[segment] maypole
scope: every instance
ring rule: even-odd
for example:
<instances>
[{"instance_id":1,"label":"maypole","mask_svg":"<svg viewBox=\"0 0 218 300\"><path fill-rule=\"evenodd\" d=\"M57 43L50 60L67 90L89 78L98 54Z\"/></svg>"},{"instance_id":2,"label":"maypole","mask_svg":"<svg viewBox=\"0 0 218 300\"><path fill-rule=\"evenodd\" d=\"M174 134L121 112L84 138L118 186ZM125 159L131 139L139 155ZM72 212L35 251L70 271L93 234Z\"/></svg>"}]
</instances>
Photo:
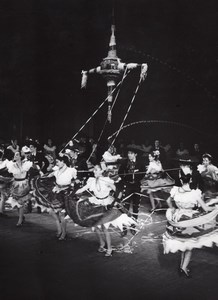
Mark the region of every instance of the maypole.
<instances>
[{"instance_id":1,"label":"maypole","mask_svg":"<svg viewBox=\"0 0 218 300\"><path fill-rule=\"evenodd\" d=\"M99 66L86 71L82 70L82 77L81 88L86 88L88 78L88 74L92 74L96 73L101 75L106 81L108 92L108 104L107 121L111 124L112 118L113 95L112 93L118 81L124 73L126 71L134 69L138 67L142 67L147 69L147 64L129 63L125 63L121 62L121 60L117 55L117 51L115 33L115 27L114 16L113 14L111 29L111 33L108 52L107 57L103 58L103 59Z\"/></svg>"}]
</instances>

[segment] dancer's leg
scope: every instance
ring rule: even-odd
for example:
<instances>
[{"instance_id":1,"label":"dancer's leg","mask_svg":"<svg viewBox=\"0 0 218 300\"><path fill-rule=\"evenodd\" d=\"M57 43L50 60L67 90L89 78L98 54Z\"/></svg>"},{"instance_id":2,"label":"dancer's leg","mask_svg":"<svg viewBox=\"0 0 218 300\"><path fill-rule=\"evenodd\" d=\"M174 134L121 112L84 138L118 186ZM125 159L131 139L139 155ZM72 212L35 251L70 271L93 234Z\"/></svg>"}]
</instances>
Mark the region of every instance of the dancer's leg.
<instances>
[{"instance_id":1,"label":"dancer's leg","mask_svg":"<svg viewBox=\"0 0 218 300\"><path fill-rule=\"evenodd\" d=\"M59 240L64 240L66 236L66 229L67 223L64 217L65 217L65 216L61 214L60 216L59 214L60 219L60 223L62 232L60 237Z\"/></svg>"},{"instance_id":2,"label":"dancer's leg","mask_svg":"<svg viewBox=\"0 0 218 300\"><path fill-rule=\"evenodd\" d=\"M103 249L105 245L105 242L103 238L103 234L102 229L101 231L99 227L96 227L95 230L98 237L100 246L99 247L99 251L101 252L100 248L101 249Z\"/></svg>"},{"instance_id":3,"label":"dancer's leg","mask_svg":"<svg viewBox=\"0 0 218 300\"><path fill-rule=\"evenodd\" d=\"M133 216L136 220L138 219L138 215L140 206L141 199L139 195L133 195L132 198L132 204Z\"/></svg>"},{"instance_id":4,"label":"dancer's leg","mask_svg":"<svg viewBox=\"0 0 218 300\"><path fill-rule=\"evenodd\" d=\"M4 214L4 210L5 200L5 195L2 191L0 194L0 214Z\"/></svg>"},{"instance_id":5,"label":"dancer's leg","mask_svg":"<svg viewBox=\"0 0 218 300\"><path fill-rule=\"evenodd\" d=\"M103 225L103 229L105 236L106 240L107 248L105 255L105 256L109 257L107 256L112 256L112 251L111 238L110 233Z\"/></svg>"},{"instance_id":6,"label":"dancer's leg","mask_svg":"<svg viewBox=\"0 0 218 300\"><path fill-rule=\"evenodd\" d=\"M185 252L182 252L181 255L180 268L182 268L184 260Z\"/></svg>"},{"instance_id":7,"label":"dancer's leg","mask_svg":"<svg viewBox=\"0 0 218 300\"><path fill-rule=\"evenodd\" d=\"M57 231L56 236L59 237L60 237L60 236L62 233L62 231L60 219L58 213L54 213L56 212L52 210L51 209L50 214L53 218L55 220Z\"/></svg>"},{"instance_id":8,"label":"dancer's leg","mask_svg":"<svg viewBox=\"0 0 218 300\"><path fill-rule=\"evenodd\" d=\"M183 264L181 268L187 275L188 272L187 267L188 267L191 257L192 253L193 252L189 250L184 252L184 257Z\"/></svg>"},{"instance_id":9,"label":"dancer's leg","mask_svg":"<svg viewBox=\"0 0 218 300\"><path fill-rule=\"evenodd\" d=\"M111 241L111 237L109 232L106 228L102 229L104 230L105 238L106 238L107 250L110 251L112 250Z\"/></svg>"},{"instance_id":10,"label":"dancer's leg","mask_svg":"<svg viewBox=\"0 0 218 300\"><path fill-rule=\"evenodd\" d=\"M18 220L17 226L21 226L23 224L24 218L24 206L20 206L22 207L18 208L19 219Z\"/></svg>"},{"instance_id":11,"label":"dancer's leg","mask_svg":"<svg viewBox=\"0 0 218 300\"><path fill-rule=\"evenodd\" d=\"M156 206L155 205L155 200L154 199L153 194L151 191L149 194L149 197L151 205L151 209L154 210L155 210Z\"/></svg>"}]
</instances>

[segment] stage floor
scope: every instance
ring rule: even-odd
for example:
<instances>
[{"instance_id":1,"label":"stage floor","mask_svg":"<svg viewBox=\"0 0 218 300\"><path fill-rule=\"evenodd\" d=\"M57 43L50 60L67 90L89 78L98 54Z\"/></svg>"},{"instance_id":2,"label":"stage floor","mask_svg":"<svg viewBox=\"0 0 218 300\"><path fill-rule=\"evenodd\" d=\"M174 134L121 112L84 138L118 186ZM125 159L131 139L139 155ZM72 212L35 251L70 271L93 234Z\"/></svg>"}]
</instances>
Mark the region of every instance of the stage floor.
<instances>
[{"instance_id":1,"label":"stage floor","mask_svg":"<svg viewBox=\"0 0 218 300\"><path fill-rule=\"evenodd\" d=\"M72 222L68 224L68 239L64 241L57 241L55 237L55 225L50 215L33 213L26 215L26 223L20 228L16 228L17 216L16 210L7 212L8 218L0 218L0 247L1 251L0 270L0 280L1 286L0 299L5 300L20 299L27 300L71 299L79 300L100 299L104 300L115 299L136 299L153 299L157 300L162 299L198 299L216 300L218 291L217 283L218 277L218 248L206 248L193 251L191 265L193 277L189 279L179 277L177 270L179 265L180 253L163 255L162 236L166 226L165 210L156 212L150 215L148 201L145 197L141 204L139 220L141 225L141 231L134 236L130 233L123 239L117 231L112 231L112 241L116 249L125 244L124 251L114 252L112 257L104 257L104 254L97 252L98 244L97 238L92 229L75 226Z\"/></svg>"}]
</instances>

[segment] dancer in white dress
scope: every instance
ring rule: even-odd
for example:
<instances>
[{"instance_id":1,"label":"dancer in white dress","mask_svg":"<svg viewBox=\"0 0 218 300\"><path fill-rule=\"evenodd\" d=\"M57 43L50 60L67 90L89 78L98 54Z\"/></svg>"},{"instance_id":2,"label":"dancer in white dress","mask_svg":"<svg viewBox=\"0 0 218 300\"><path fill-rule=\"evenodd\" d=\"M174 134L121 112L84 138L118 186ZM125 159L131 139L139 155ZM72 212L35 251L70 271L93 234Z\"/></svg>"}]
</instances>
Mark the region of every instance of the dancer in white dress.
<instances>
[{"instance_id":1,"label":"dancer in white dress","mask_svg":"<svg viewBox=\"0 0 218 300\"><path fill-rule=\"evenodd\" d=\"M7 169L8 159L4 157L4 148L2 147L0 147L0 217L5 218L3 217L7 217L7 214L5 214L5 202L9 196L10 189L13 178L11 174L10 175Z\"/></svg>"},{"instance_id":2,"label":"dancer in white dress","mask_svg":"<svg viewBox=\"0 0 218 300\"><path fill-rule=\"evenodd\" d=\"M154 193L158 191L164 190L166 193L170 192L171 188L175 183L175 182L168 174L164 172L161 161L160 162L159 157L160 153L159 150L155 150L150 153L148 157L149 159L149 164L147 167L147 169L145 177L143 178L141 182L142 186L141 187L141 191L146 190L149 195L149 197L151 205L151 211L154 211L156 207ZM157 201L160 207L162 205L161 204L159 200L157 200Z\"/></svg>"},{"instance_id":3,"label":"dancer in white dress","mask_svg":"<svg viewBox=\"0 0 218 300\"><path fill-rule=\"evenodd\" d=\"M212 247L214 243L218 246L218 230L216 226L216 217L218 213L218 209L207 206L202 199L202 195L199 189L194 190L190 188L190 184L191 174L189 173L185 174L181 171L181 178L180 178L182 185L181 187L174 186L171 191L170 197L167 201L169 206L166 215L168 222L167 229L163 236L164 253L181 251L182 252L179 272L186 277L190 277L190 273L188 267L191 257L192 249L196 248L200 248L204 246Z\"/></svg>"},{"instance_id":4,"label":"dancer in white dress","mask_svg":"<svg viewBox=\"0 0 218 300\"><path fill-rule=\"evenodd\" d=\"M105 207L112 204L114 200L114 199L110 194L111 191L115 191L116 188L113 180L108 177L105 177L102 175L103 171L99 165L94 166L94 176L96 177L90 177L87 181L86 185L78 190L77 190L76 194L79 194L87 190L90 191L90 196L89 200L92 204L105 206ZM100 252L104 252L105 241L104 240L102 236L102 233L104 233L107 246L107 251L105 255L107 256L111 256L112 255L112 251L111 240L110 234L106 227L102 226L101 230L100 228L96 226L96 232L99 238L100 244L98 251Z\"/></svg>"},{"instance_id":5,"label":"dancer in white dress","mask_svg":"<svg viewBox=\"0 0 218 300\"><path fill-rule=\"evenodd\" d=\"M202 155L202 164L198 165L198 167L197 168L201 176L203 183L203 189L204 199L205 201L209 201L210 199L215 197L218 196L218 168L214 165L212 163L213 158L212 157L210 154L206 153Z\"/></svg>"},{"instance_id":6,"label":"dancer in white dress","mask_svg":"<svg viewBox=\"0 0 218 300\"><path fill-rule=\"evenodd\" d=\"M55 221L57 229L56 237L61 241L66 239L66 231L65 208L65 202L68 197L72 191L74 183L73 181L77 178L77 170L68 166L69 164L69 160L67 156L63 155L64 156L58 156L56 160L56 166L54 171L48 175L42 177L38 177L33 180L33 188L37 203L36 206L41 208L42 212L46 211L50 213Z\"/></svg>"},{"instance_id":7,"label":"dancer in white dress","mask_svg":"<svg viewBox=\"0 0 218 300\"><path fill-rule=\"evenodd\" d=\"M26 202L30 199L30 188L29 181L27 177L28 172L32 166L32 162L31 162L27 160L22 160L22 158L20 154L20 152L16 152L14 156L14 161L9 161L7 164L8 172L13 174L14 180L12 184L11 192L9 198L6 202L10 204L12 208L16 207L18 208L19 218L18 222L16 226L21 227L24 222L24 206Z\"/></svg>"},{"instance_id":8,"label":"dancer in white dress","mask_svg":"<svg viewBox=\"0 0 218 300\"><path fill-rule=\"evenodd\" d=\"M136 225L136 223L133 219L122 213L116 208L112 208L115 198L110 194L116 190L114 182L111 178L103 176L103 171L100 165L96 165L94 168L94 176L96 177L91 177L87 180L87 184L83 187L77 190L76 194L80 194L87 190L90 195L89 202L94 206L101 207L105 208L101 218L94 226L99 239L100 245L98 249L99 252L106 252L104 256L112 256L112 249L110 232L107 230L111 226L118 227L121 231L126 226ZM106 243L107 249L104 248ZM103 237L103 236L105 236L105 241Z\"/></svg>"}]
</instances>

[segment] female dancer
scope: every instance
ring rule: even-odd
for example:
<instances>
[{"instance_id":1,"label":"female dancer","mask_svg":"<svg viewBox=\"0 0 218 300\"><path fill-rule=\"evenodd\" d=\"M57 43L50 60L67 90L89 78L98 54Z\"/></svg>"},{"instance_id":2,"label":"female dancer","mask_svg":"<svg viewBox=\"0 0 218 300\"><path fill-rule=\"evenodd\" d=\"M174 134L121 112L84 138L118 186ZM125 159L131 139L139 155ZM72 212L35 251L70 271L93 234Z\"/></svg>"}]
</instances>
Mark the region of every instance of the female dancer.
<instances>
[{"instance_id":1,"label":"female dancer","mask_svg":"<svg viewBox=\"0 0 218 300\"><path fill-rule=\"evenodd\" d=\"M142 189L143 191L143 186L147 186L147 192L149 195L151 206L151 210L154 211L156 207L153 193L160 190L164 190L165 192L169 192L170 190L169 186L170 187L175 183L174 181L168 174L164 173L163 169L162 164L159 159L160 152L158 150L151 152L148 157L149 159L149 164L147 168L146 174L143 180L141 181L142 185ZM158 204L160 205L160 203L158 200Z\"/></svg>"},{"instance_id":2,"label":"female dancer","mask_svg":"<svg viewBox=\"0 0 218 300\"><path fill-rule=\"evenodd\" d=\"M9 198L6 202L10 204L11 204L12 208L17 207L19 216L18 222L16 226L19 227L23 225L24 221L24 206L26 202L30 199L30 186L27 177L28 172L32 166L32 162L25 160L24 162L22 159L20 152L16 152L14 156L14 160L7 163L8 172L13 174L14 180L12 184L11 192Z\"/></svg>"},{"instance_id":3,"label":"female dancer","mask_svg":"<svg viewBox=\"0 0 218 300\"><path fill-rule=\"evenodd\" d=\"M202 199L201 191L198 189L191 189L190 186L191 174L187 171L186 175L181 170L181 176L180 178L182 185L181 187L174 186L171 191L170 196L167 201L169 208L167 211L166 215L168 222L167 229L163 236L164 253L181 251L182 252L179 272L186 277L190 277L190 272L188 268L193 248L200 248L204 246L212 247L213 243L218 244L218 229L216 229L216 215L218 214L218 210L207 206ZM173 201L175 202L175 206L173 206Z\"/></svg>"},{"instance_id":4,"label":"female dancer","mask_svg":"<svg viewBox=\"0 0 218 300\"><path fill-rule=\"evenodd\" d=\"M211 155L207 153L204 153L202 157L202 164L197 167L198 170L201 176L203 183L203 187L202 187L204 195L204 200L206 200L206 201L218 195L218 189L217 191L218 183L218 168L212 164L212 159L213 159Z\"/></svg>"},{"instance_id":5,"label":"female dancer","mask_svg":"<svg viewBox=\"0 0 218 300\"><path fill-rule=\"evenodd\" d=\"M55 164L56 154L56 147L53 143L52 139L49 138L47 141L47 143L45 143L43 147L44 149L44 154L49 163L49 165L47 169L47 171L52 171L52 167L53 168Z\"/></svg>"},{"instance_id":6,"label":"female dancer","mask_svg":"<svg viewBox=\"0 0 218 300\"><path fill-rule=\"evenodd\" d=\"M14 154L20 150L20 147L19 147L17 139L13 139L15 140L11 140L11 144L6 148L9 150Z\"/></svg>"},{"instance_id":7,"label":"female dancer","mask_svg":"<svg viewBox=\"0 0 218 300\"><path fill-rule=\"evenodd\" d=\"M94 168L94 177L90 177L87 181L85 186L77 190L76 194L79 194L85 191L88 191L90 195L89 202L94 206L104 207L104 213L101 219L94 226L97 234L99 238L100 245L98 249L99 252L105 252L106 250L105 256L112 256L112 252L111 239L108 229L110 225L114 226L118 226L120 229L124 225L128 225L135 224L135 222L125 214L120 214L118 209L110 209L115 201L113 195L112 197L111 192L114 192L116 189L114 182L111 178L103 176L103 171L100 165L96 165ZM102 234L105 236L105 240L103 239ZM105 249L105 244L106 242L107 249Z\"/></svg>"},{"instance_id":8,"label":"female dancer","mask_svg":"<svg viewBox=\"0 0 218 300\"><path fill-rule=\"evenodd\" d=\"M7 217L4 210L5 204L5 202L9 195L11 185L13 178L9 173L7 169L8 159L5 159L4 156L4 148L2 147L0 147L0 217Z\"/></svg>"},{"instance_id":9,"label":"female dancer","mask_svg":"<svg viewBox=\"0 0 218 300\"><path fill-rule=\"evenodd\" d=\"M71 187L72 179L76 179L77 175L76 169L68 167L69 161L67 157L65 155L57 157L56 162L57 169L48 175L42 177L38 177L33 180L33 185L34 193L37 202L36 206L41 208L42 211L47 211L51 214L54 219L56 223L57 229L57 233L56 235L59 240L65 240L66 236L66 222L64 212L65 199L69 196L72 186ZM55 177L55 182L53 181Z\"/></svg>"}]
</instances>

